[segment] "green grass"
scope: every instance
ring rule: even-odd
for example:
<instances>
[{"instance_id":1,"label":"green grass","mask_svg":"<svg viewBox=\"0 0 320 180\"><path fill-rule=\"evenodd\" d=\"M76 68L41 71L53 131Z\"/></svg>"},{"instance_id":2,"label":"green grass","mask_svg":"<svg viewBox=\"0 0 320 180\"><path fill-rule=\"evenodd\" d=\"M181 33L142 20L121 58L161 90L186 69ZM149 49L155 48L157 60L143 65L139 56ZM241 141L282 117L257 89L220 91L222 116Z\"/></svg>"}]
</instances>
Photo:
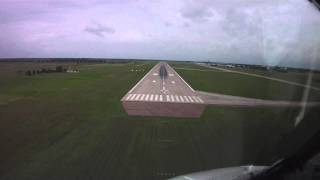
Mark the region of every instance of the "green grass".
<instances>
[{"instance_id":1,"label":"green grass","mask_svg":"<svg viewBox=\"0 0 320 180\"><path fill-rule=\"evenodd\" d=\"M304 84L308 81L307 80L309 73L307 72L302 72L290 71L284 72L274 71L276 70L271 71L255 69L251 69L233 68L223 68L226 69L242 72L250 73L255 74L262 75L274 78L279 78L285 80L299 83ZM319 87L320 87L320 73L316 73L313 73L313 77L312 86Z\"/></svg>"},{"instance_id":2,"label":"green grass","mask_svg":"<svg viewBox=\"0 0 320 180\"><path fill-rule=\"evenodd\" d=\"M283 150L289 146L281 147L279 143L284 144L289 143L283 137L289 138L293 127L294 116L298 113L297 109L275 108L234 108L208 107L200 119L179 118L135 117L128 117L119 102L122 97L155 63L150 63L143 65L130 63L118 65L103 64L99 65L81 65L79 74L44 74L36 76L12 76L10 80L0 80L5 83L0 88L0 143L0 179L147 179L162 179L190 172L223 167L247 164L269 164L288 152ZM201 79L197 83L196 78L203 74L199 72L194 73L192 77L182 73L188 81L207 87L208 82ZM293 142L289 147L298 147ZM224 77L226 83L229 77ZM313 120L314 115L308 119ZM141 71L130 71L136 69Z\"/></svg>"},{"instance_id":3,"label":"green grass","mask_svg":"<svg viewBox=\"0 0 320 180\"><path fill-rule=\"evenodd\" d=\"M266 99L277 100L291 100L300 101L304 92L304 88L262 78L249 76L226 72L220 71L196 71L180 69L175 69L194 89L204 91L213 92L231 95L247 97ZM314 90L310 90L310 100L320 101L320 91ZM276 77L281 79L283 74L284 79L289 79L287 75L291 73L278 73ZM291 79L295 79L297 83L298 82L305 82L300 78L295 78L295 75L292 75ZM199 68L200 66L193 64L193 66L189 64L185 67L192 68ZM273 75L268 77L274 77ZM315 78L319 78L316 75Z\"/></svg>"}]
</instances>

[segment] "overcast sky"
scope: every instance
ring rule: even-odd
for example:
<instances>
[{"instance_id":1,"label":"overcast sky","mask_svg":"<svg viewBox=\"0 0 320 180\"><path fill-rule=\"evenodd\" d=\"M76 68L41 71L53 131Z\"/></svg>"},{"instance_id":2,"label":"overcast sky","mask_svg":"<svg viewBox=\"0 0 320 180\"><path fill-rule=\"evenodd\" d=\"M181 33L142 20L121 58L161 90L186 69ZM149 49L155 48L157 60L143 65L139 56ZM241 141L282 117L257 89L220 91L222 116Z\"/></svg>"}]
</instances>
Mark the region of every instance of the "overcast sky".
<instances>
[{"instance_id":1,"label":"overcast sky","mask_svg":"<svg viewBox=\"0 0 320 180\"><path fill-rule=\"evenodd\" d=\"M27 57L81 57L104 58L142 58L146 59L215 61L224 62L249 63L268 65L282 65L300 67L309 67L314 62L313 67L320 68L319 58L320 54L320 12L307 0L170 0L34 0L0 0L0 58Z\"/></svg>"}]
</instances>

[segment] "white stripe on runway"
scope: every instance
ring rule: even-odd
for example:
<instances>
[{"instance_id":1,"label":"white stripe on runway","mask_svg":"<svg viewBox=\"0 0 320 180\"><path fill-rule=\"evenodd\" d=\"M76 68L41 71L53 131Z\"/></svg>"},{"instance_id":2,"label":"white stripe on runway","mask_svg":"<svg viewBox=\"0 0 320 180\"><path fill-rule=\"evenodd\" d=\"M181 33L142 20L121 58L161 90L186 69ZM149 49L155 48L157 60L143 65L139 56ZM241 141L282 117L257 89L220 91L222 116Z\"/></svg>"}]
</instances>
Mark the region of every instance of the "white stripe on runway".
<instances>
[{"instance_id":1,"label":"white stripe on runway","mask_svg":"<svg viewBox=\"0 0 320 180\"><path fill-rule=\"evenodd\" d=\"M155 101L158 101L158 94L156 94L155 97Z\"/></svg>"},{"instance_id":2,"label":"white stripe on runway","mask_svg":"<svg viewBox=\"0 0 320 180\"><path fill-rule=\"evenodd\" d=\"M145 100L146 101L148 101L149 97L149 94L147 94Z\"/></svg>"},{"instance_id":3,"label":"white stripe on runway","mask_svg":"<svg viewBox=\"0 0 320 180\"><path fill-rule=\"evenodd\" d=\"M198 103L200 101L194 96L191 97Z\"/></svg>"},{"instance_id":4,"label":"white stripe on runway","mask_svg":"<svg viewBox=\"0 0 320 180\"><path fill-rule=\"evenodd\" d=\"M171 95L171 101L174 102L175 102L174 97L175 96Z\"/></svg>"},{"instance_id":5,"label":"white stripe on runway","mask_svg":"<svg viewBox=\"0 0 320 180\"><path fill-rule=\"evenodd\" d=\"M188 100L187 96L183 96L187 103L188 101L189 103L189 98Z\"/></svg>"},{"instance_id":6,"label":"white stripe on runway","mask_svg":"<svg viewBox=\"0 0 320 180\"><path fill-rule=\"evenodd\" d=\"M184 102L184 100L182 96L178 96L180 97L180 101L183 102Z\"/></svg>"},{"instance_id":7,"label":"white stripe on runway","mask_svg":"<svg viewBox=\"0 0 320 180\"><path fill-rule=\"evenodd\" d=\"M133 94L129 94L126 98L126 100L129 100L130 98Z\"/></svg>"},{"instance_id":8,"label":"white stripe on runway","mask_svg":"<svg viewBox=\"0 0 320 180\"><path fill-rule=\"evenodd\" d=\"M188 97L191 102L194 102L192 98L189 96Z\"/></svg>"},{"instance_id":9,"label":"white stripe on runway","mask_svg":"<svg viewBox=\"0 0 320 180\"><path fill-rule=\"evenodd\" d=\"M134 95L130 98L131 101L135 98L136 94L132 94Z\"/></svg>"},{"instance_id":10,"label":"white stripe on runway","mask_svg":"<svg viewBox=\"0 0 320 180\"><path fill-rule=\"evenodd\" d=\"M141 95L142 94L138 94L135 99L135 100L139 100L139 98Z\"/></svg>"},{"instance_id":11,"label":"white stripe on runway","mask_svg":"<svg viewBox=\"0 0 320 180\"><path fill-rule=\"evenodd\" d=\"M145 94L142 94L141 98L140 99L141 102L144 98Z\"/></svg>"},{"instance_id":12,"label":"white stripe on runway","mask_svg":"<svg viewBox=\"0 0 320 180\"><path fill-rule=\"evenodd\" d=\"M202 103L204 103L204 102L199 96L195 97Z\"/></svg>"},{"instance_id":13,"label":"white stripe on runway","mask_svg":"<svg viewBox=\"0 0 320 180\"><path fill-rule=\"evenodd\" d=\"M179 98L176 94L175 97L175 98L177 102L180 102Z\"/></svg>"},{"instance_id":14,"label":"white stripe on runway","mask_svg":"<svg viewBox=\"0 0 320 180\"><path fill-rule=\"evenodd\" d=\"M153 101L153 96L155 95L151 94L150 99L150 101Z\"/></svg>"},{"instance_id":15,"label":"white stripe on runway","mask_svg":"<svg viewBox=\"0 0 320 180\"><path fill-rule=\"evenodd\" d=\"M170 102L170 98L169 95L166 95L166 98L168 102Z\"/></svg>"},{"instance_id":16,"label":"white stripe on runway","mask_svg":"<svg viewBox=\"0 0 320 180\"><path fill-rule=\"evenodd\" d=\"M160 95L160 101L164 100L162 99L162 95Z\"/></svg>"}]
</instances>

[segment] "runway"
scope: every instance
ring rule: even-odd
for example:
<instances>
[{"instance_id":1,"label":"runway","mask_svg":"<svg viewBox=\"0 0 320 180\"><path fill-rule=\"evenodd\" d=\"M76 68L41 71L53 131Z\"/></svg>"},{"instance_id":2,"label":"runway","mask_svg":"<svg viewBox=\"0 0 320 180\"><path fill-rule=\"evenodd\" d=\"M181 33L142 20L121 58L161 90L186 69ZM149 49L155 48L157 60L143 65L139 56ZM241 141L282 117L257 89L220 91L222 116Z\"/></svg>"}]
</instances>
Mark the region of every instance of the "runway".
<instances>
[{"instance_id":1,"label":"runway","mask_svg":"<svg viewBox=\"0 0 320 180\"><path fill-rule=\"evenodd\" d=\"M173 68L172 68L166 63L159 63L153 68L123 97L122 101L147 101L158 102L181 103L204 103L203 99L193 90L191 86L186 83ZM159 73L159 70L162 65L166 68L167 72L167 77L162 79Z\"/></svg>"},{"instance_id":2,"label":"runway","mask_svg":"<svg viewBox=\"0 0 320 180\"><path fill-rule=\"evenodd\" d=\"M128 115L149 116L185 117L200 117L205 109L206 105L215 106L222 106L226 107L230 106L261 107L298 107L305 106L312 107L319 106L320 102L277 101L251 98L234 96L222 94L206 92L196 91L171 67L167 63L161 62L154 66L122 99L121 98L122 104Z\"/></svg>"},{"instance_id":3,"label":"runway","mask_svg":"<svg viewBox=\"0 0 320 180\"><path fill-rule=\"evenodd\" d=\"M205 102L201 96L171 67L165 62L161 62L156 65L133 87L121 100L126 112L130 115L155 116L189 117L199 117L202 113L205 107Z\"/></svg>"}]
</instances>

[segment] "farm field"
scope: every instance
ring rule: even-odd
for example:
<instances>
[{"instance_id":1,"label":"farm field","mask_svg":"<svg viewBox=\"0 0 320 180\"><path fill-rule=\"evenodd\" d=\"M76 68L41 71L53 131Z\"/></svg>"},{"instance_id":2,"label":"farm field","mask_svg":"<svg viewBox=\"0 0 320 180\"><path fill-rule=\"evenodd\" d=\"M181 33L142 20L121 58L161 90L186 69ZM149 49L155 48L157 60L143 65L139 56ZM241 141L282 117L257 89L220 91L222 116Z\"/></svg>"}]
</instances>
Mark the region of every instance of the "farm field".
<instances>
[{"instance_id":1,"label":"farm field","mask_svg":"<svg viewBox=\"0 0 320 180\"><path fill-rule=\"evenodd\" d=\"M239 108L208 107L202 117L197 119L183 118L128 117L119 102L125 93L141 79L156 62L139 62L120 64L80 64L76 66L81 73L54 73L29 76L18 74L13 65L10 70L4 70L0 65L0 72L5 75L0 76L0 180L23 179L134 179L163 179L191 172L224 167L252 164L267 165L292 152L317 130L320 124L317 120L319 108L307 109L306 117L298 127L294 128L294 121L300 109L292 108ZM206 91L269 99L299 99L302 93L301 89L281 84L219 72L191 71L176 69L179 74L196 89ZM38 65L23 64L18 69L30 68ZM312 92L312 98L316 100L319 96L318 92ZM174 67L186 67L182 64L175 63ZM198 67L196 65L188 64L188 68Z\"/></svg>"}]
</instances>

